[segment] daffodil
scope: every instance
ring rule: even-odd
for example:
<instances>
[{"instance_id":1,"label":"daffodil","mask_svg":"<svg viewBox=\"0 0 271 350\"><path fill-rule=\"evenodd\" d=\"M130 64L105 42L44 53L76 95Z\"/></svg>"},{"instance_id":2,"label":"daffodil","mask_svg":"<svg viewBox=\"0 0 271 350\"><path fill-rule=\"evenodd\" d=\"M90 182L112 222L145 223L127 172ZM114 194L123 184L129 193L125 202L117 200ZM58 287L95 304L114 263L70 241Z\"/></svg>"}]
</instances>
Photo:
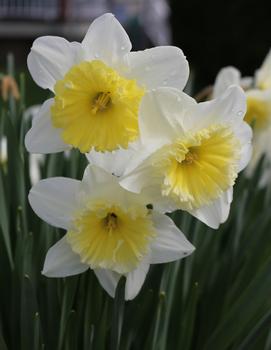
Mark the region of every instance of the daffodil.
<instances>
[{"instance_id":1,"label":"daffodil","mask_svg":"<svg viewBox=\"0 0 271 350\"><path fill-rule=\"evenodd\" d=\"M35 39L28 58L28 67L34 80L40 87L50 89L54 94L54 98L45 101L28 134L25 141L28 151L36 153L52 153L62 151L74 147L85 153L93 149L97 151L111 151L121 148L125 149L139 137L138 120L138 111L142 98L148 90L162 86L168 86L183 89L186 83L189 72L188 64L182 52L179 48L171 46L163 46L136 52L131 52L131 43L125 31L112 14L105 14L94 21L90 26L82 42L71 42L59 37L47 36Z\"/></svg>"},{"instance_id":2,"label":"daffodil","mask_svg":"<svg viewBox=\"0 0 271 350\"><path fill-rule=\"evenodd\" d=\"M5 164L7 160L7 140L6 136L2 136L0 139L0 164Z\"/></svg>"},{"instance_id":3,"label":"daffodil","mask_svg":"<svg viewBox=\"0 0 271 350\"><path fill-rule=\"evenodd\" d=\"M49 277L63 277L77 274L85 271L89 268L93 269L101 284L113 298L118 281L122 275L126 276L125 299L132 299L137 295L146 277L150 264L164 263L180 259L192 253L194 248L170 218L151 209L147 206L149 202L145 196L129 192L121 187L118 182L118 178L95 166L88 166L83 177L82 181L61 177L42 180L31 189L29 196L29 201L36 214L51 225L65 229L67 232L64 237L49 249L44 263L43 274Z\"/></svg>"},{"instance_id":4,"label":"daffodil","mask_svg":"<svg viewBox=\"0 0 271 350\"><path fill-rule=\"evenodd\" d=\"M245 167L250 159L252 130L243 120L246 110L246 98L241 88L233 87L228 89L224 95L214 100L197 104L195 100L179 90L172 88L160 88L145 95L142 102L139 123L142 143L147 145L151 143L155 149L138 165L132 170L126 172L120 182L123 187L135 192L142 192L152 196L154 207L164 212L179 209L187 211L211 227L216 228L227 219L232 198L232 190L239 171Z\"/></svg>"},{"instance_id":5,"label":"daffodil","mask_svg":"<svg viewBox=\"0 0 271 350\"><path fill-rule=\"evenodd\" d=\"M271 96L271 53L269 52L261 67L256 72L254 77L242 78L240 71L233 67L225 67L218 73L214 87L214 97L221 95L229 86L233 84L241 86L245 91L247 102L247 111L244 119L253 129L253 154L250 162L245 172L247 176L251 176L253 173L260 159L265 155L265 166L260 181L261 186L265 186L267 182L270 182L271 162Z\"/></svg>"}]
</instances>

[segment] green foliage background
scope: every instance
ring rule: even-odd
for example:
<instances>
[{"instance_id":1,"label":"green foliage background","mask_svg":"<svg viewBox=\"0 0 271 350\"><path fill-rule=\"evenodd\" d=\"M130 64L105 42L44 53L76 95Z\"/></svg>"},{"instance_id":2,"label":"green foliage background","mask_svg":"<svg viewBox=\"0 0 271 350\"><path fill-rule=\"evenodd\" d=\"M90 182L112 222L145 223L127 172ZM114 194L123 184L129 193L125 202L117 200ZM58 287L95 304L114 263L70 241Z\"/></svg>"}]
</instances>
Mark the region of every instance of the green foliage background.
<instances>
[{"instance_id":1,"label":"green foliage background","mask_svg":"<svg viewBox=\"0 0 271 350\"><path fill-rule=\"evenodd\" d=\"M24 148L24 136L30 125L22 117L25 106L24 76L20 76L21 100L17 104L12 98L6 103L0 101L0 138L5 134L8 139L8 162L1 163L0 170L0 349L20 350L45 349L54 350L125 349L156 350L178 349L187 350L271 350L271 228L271 191L267 188L260 190L256 186L263 166L262 161L250 182L242 175L235 187L233 203L229 220L215 231L185 213L175 212L171 217L198 249L189 257L176 263L152 266L141 293L132 301L123 303L123 279L120 283L115 300L111 299L102 288L91 271L80 275L63 279L51 279L40 275L47 250L62 236L63 232L48 225L35 216L28 204L27 197L30 188L29 165L29 155ZM80 179L86 164L85 158L74 150L69 159L60 154L49 155L41 167L42 178L60 175ZM13 75L13 62L10 56L8 70Z\"/></svg>"}]
</instances>

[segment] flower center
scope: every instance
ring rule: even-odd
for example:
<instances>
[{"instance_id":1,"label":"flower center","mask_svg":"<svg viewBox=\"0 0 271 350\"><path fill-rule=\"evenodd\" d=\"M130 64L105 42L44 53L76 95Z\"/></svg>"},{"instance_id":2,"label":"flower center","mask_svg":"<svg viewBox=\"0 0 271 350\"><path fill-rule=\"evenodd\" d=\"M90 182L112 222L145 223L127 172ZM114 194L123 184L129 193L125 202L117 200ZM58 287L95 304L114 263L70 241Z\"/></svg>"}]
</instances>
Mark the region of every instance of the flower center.
<instances>
[{"instance_id":1,"label":"flower center","mask_svg":"<svg viewBox=\"0 0 271 350\"><path fill-rule=\"evenodd\" d=\"M72 67L67 73L63 79L58 81L55 86L55 96L54 103L51 108L51 116L54 127L61 129L61 136L64 142L79 149L83 153L88 152L93 148L97 151L111 151L121 148L128 148L129 143L135 140L138 136L138 111L141 100L144 94L144 89L138 86L135 80L127 79L119 75L117 71L111 68L98 59L93 61L84 61Z\"/></svg>"},{"instance_id":2,"label":"flower center","mask_svg":"<svg viewBox=\"0 0 271 350\"><path fill-rule=\"evenodd\" d=\"M103 111L110 106L111 103L110 92L99 92L94 98L92 102L92 110L93 114L96 114L97 112L101 112Z\"/></svg>"},{"instance_id":3,"label":"flower center","mask_svg":"<svg viewBox=\"0 0 271 350\"><path fill-rule=\"evenodd\" d=\"M190 135L185 139L181 139L172 144L163 147L156 156L154 163L162 177L162 195L171 197L177 204L180 209L187 210L192 210L208 204L217 198L233 184L237 176L237 162L239 158L240 146L238 141L231 130L227 127L215 125Z\"/></svg>"},{"instance_id":4,"label":"flower center","mask_svg":"<svg viewBox=\"0 0 271 350\"><path fill-rule=\"evenodd\" d=\"M75 252L80 255L81 261L90 265L91 268L103 268L112 270L121 273L126 273L136 268L139 263L149 250L149 243L155 236L155 232L152 223L151 216L148 210L145 206L136 206L132 208L124 208L103 202L95 202L75 218L72 230L68 231L67 235L68 241Z\"/></svg>"},{"instance_id":5,"label":"flower center","mask_svg":"<svg viewBox=\"0 0 271 350\"><path fill-rule=\"evenodd\" d=\"M110 233L117 228L117 215L113 213L108 213L104 220L104 223L105 227Z\"/></svg>"},{"instance_id":6,"label":"flower center","mask_svg":"<svg viewBox=\"0 0 271 350\"><path fill-rule=\"evenodd\" d=\"M255 129L257 130L261 130L265 128L268 124L270 118L271 112L270 106L269 106L267 102L260 99L249 97L247 99L247 111L244 120Z\"/></svg>"},{"instance_id":7,"label":"flower center","mask_svg":"<svg viewBox=\"0 0 271 350\"><path fill-rule=\"evenodd\" d=\"M184 160L181 162L185 164L190 164L194 163L194 161L198 160L198 156L196 152L192 150L189 150L187 154L185 156Z\"/></svg>"}]
</instances>

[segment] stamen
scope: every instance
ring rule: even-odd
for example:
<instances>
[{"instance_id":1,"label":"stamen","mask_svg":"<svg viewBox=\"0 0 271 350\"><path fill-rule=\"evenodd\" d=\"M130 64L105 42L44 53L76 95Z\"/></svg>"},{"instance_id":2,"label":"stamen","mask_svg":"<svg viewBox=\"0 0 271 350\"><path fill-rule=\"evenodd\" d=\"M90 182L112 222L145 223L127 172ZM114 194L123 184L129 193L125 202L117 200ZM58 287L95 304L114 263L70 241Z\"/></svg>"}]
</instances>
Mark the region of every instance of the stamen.
<instances>
[{"instance_id":1,"label":"stamen","mask_svg":"<svg viewBox=\"0 0 271 350\"><path fill-rule=\"evenodd\" d=\"M81 261L88 264L93 268L102 268L112 270L122 274L129 272L135 269L138 264L141 260L148 252L150 242L155 236L155 230L152 223L152 216L148 214L147 210L142 204L123 209L121 207L112 205L101 200L96 203L89 203L91 207L81 213L79 213L73 224L73 230L68 231L67 236L68 241L74 252L80 255Z\"/></svg>"},{"instance_id":2,"label":"stamen","mask_svg":"<svg viewBox=\"0 0 271 350\"><path fill-rule=\"evenodd\" d=\"M92 113L95 114L98 112L102 112L107 108L110 106L111 102L110 92L99 92L95 97L92 102Z\"/></svg>"},{"instance_id":3,"label":"stamen","mask_svg":"<svg viewBox=\"0 0 271 350\"><path fill-rule=\"evenodd\" d=\"M114 213L107 213L109 214L105 217L104 222L104 224L107 230L110 231L111 231L117 228L117 215Z\"/></svg>"},{"instance_id":4,"label":"stamen","mask_svg":"<svg viewBox=\"0 0 271 350\"><path fill-rule=\"evenodd\" d=\"M189 150L187 154L186 153L185 158L182 162L182 163L187 164L191 164L195 162L197 159L198 161L198 155L196 153Z\"/></svg>"}]
</instances>

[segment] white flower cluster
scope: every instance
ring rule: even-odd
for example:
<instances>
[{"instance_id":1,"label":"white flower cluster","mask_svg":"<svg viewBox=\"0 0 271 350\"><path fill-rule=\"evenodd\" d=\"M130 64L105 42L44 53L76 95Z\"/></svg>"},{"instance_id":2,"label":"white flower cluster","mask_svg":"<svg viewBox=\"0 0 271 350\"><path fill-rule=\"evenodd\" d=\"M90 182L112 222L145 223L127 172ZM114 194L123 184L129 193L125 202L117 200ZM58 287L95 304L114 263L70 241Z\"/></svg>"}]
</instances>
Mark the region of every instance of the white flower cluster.
<instances>
[{"instance_id":1,"label":"white flower cluster","mask_svg":"<svg viewBox=\"0 0 271 350\"><path fill-rule=\"evenodd\" d=\"M271 184L271 99L271 50L266 57L262 65L255 73L254 77L246 77L242 78L239 70L231 66L223 68L218 74L214 86L214 90L213 97L215 98L223 94L229 86L234 85L242 87L245 91L247 102L247 112L244 119L253 129L253 154L245 173L249 177L252 175L261 158L264 157L264 166L260 175L259 186L263 187Z\"/></svg>"},{"instance_id":2,"label":"white flower cluster","mask_svg":"<svg viewBox=\"0 0 271 350\"><path fill-rule=\"evenodd\" d=\"M34 212L49 224L66 230L67 234L48 251L44 265L43 274L50 277L62 277L77 274L91 268L106 291L113 297L119 279L123 274L126 278L125 295L126 300L134 298L138 293L146 277L150 264L164 263L180 259L192 253L194 248L166 214L178 209L186 211L211 227L216 228L227 219L232 198L233 186L240 171L248 164L251 154L251 128L243 120L246 113L246 96L239 84L229 87L215 99L200 104L182 91L188 79L189 71L188 62L180 49L172 46L164 46L131 53L131 43L125 31L112 14L105 14L92 23L82 43L69 42L62 38L46 36L35 40L28 58L28 67L33 78L38 85L54 92L54 97L44 102L26 137L25 144L30 153L53 153L75 148L87 156L90 163L86 169L82 181L60 177L41 180L30 191L29 200Z\"/></svg>"}]
</instances>

